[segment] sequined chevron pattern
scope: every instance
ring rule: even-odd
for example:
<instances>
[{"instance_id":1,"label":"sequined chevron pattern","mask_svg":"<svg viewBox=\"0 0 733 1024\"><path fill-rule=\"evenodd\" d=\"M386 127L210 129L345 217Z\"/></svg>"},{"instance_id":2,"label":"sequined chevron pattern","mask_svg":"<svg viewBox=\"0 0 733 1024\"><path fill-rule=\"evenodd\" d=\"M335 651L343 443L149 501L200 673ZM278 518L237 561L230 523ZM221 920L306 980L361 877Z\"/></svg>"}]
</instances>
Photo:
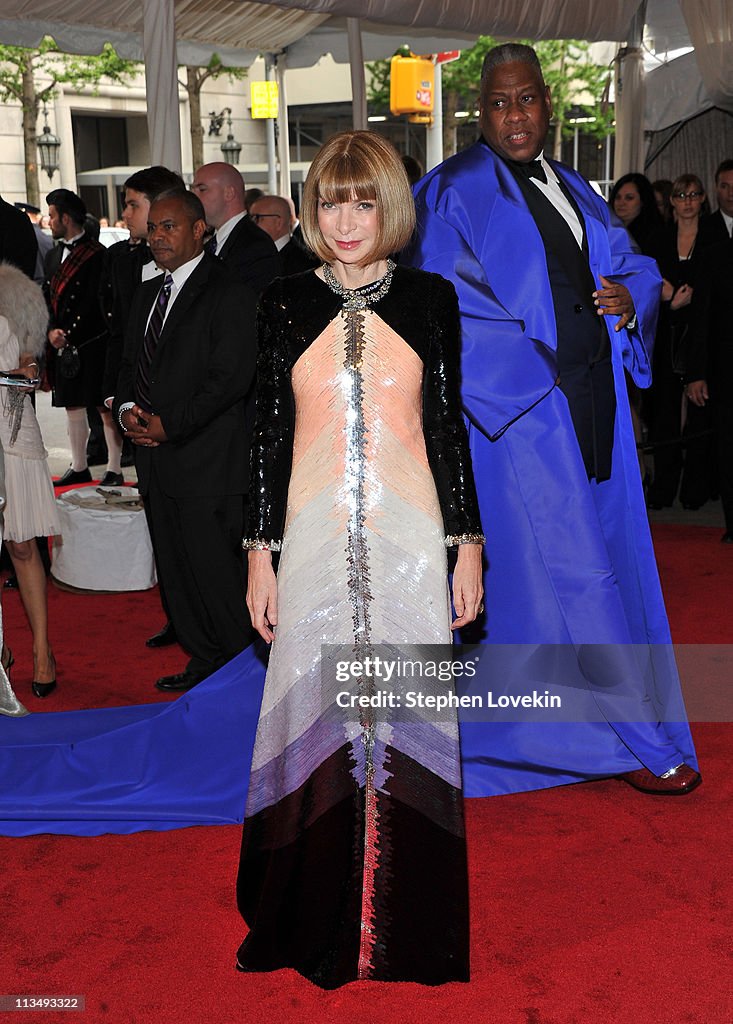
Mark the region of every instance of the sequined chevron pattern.
<instances>
[{"instance_id":1,"label":"sequined chevron pattern","mask_svg":"<svg viewBox=\"0 0 733 1024\"><path fill-rule=\"evenodd\" d=\"M369 554L365 528L365 502L364 485L367 439L364 421L364 400L362 370L364 343L364 311L344 310L342 314L345 322L346 348L344 365L351 382L350 405L352 412L346 426L346 489L349 496L348 549L348 588L353 611L354 641L354 658L363 661L369 655L371 638L370 615L371 590L370 585ZM361 740L364 748L365 764L364 854L358 973L360 979L369 977L372 967L372 956L376 935L373 904L375 875L379 857L379 813L374 785L375 767L374 762L375 716L372 708L360 707ZM358 681L359 695L370 697L374 690L373 679L362 676Z\"/></svg>"},{"instance_id":2,"label":"sequined chevron pattern","mask_svg":"<svg viewBox=\"0 0 733 1024\"><path fill-rule=\"evenodd\" d=\"M358 978L420 980L430 983L467 977L467 931L465 859L456 721L393 722L365 711L334 714L336 691L329 691L320 672L322 644L343 644L359 658L374 645L450 643L449 607L442 519L422 433L422 360L375 312L349 311L335 318L292 368L296 421L286 524L278 576L279 612L253 757L238 894L241 912L252 929L238 953L241 965L251 971L291 965L325 988ZM356 691L369 695L373 680L357 679Z\"/></svg>"}]
</instances>

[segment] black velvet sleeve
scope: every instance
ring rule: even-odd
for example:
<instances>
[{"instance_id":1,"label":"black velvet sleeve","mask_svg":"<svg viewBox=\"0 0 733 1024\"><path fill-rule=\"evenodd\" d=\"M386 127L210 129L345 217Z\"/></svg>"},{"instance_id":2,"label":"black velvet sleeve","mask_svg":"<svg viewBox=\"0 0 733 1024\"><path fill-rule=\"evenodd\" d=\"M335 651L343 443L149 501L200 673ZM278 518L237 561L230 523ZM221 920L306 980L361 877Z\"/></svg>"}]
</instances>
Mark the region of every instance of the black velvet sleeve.
<instances>
[{"instance_id":1,"label":"black velvet sleeve","mask_svg":"<svg viewBox=\"0 0 733 1024\"><path fill-rule=\"evenodd\" d=\"M286 318L280 285L276 283L266 291L260 302L257 319L258 348L256 392L256 415L251 451L250 497L247 530L243 543L245 548L279 551L283 535L289 482L292 463L294 428L294 405L291 380L291 360L285 332Z\"/></svg>"},{"instance_id":2,"label":"black velvet sleeve","mask_svg":"<svg viewBox=\"0 0 733 1024\"><path fill-rule=\"evenodd\" d=\"M434 478L443 517L447 546L463 543L483 543L483 535L465 424L463 419L460 392L460 321L457 295L452 284L434 276L431 289L427 326L429 345L424 371L423 396L423 426L428 459Z\"/></svg>"}]
</instances>

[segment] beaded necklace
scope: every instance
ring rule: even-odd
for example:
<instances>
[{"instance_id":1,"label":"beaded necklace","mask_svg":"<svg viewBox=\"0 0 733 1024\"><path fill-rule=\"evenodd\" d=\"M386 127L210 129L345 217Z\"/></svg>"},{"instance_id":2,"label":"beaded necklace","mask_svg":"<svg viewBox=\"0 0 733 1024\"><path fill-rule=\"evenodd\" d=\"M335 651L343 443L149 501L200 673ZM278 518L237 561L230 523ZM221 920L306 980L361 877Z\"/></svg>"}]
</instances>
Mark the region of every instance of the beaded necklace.
<instances>
[{"instance_id":1,"label":"beaded necklace","mask_svg":"<svg viewBox=\"0 0 733 1024\"><path fill-rule=\"evenodd\" d=\"M387 264L387 270L384 276L376 281L355 289L350 289L341 284L336 277L329 263L324 263L322 267L325 281L329 288L344 300L343 309L349 312L363 311L376 303L387 294L390 287L396 264L389 258Z\"/></svg>"}]
</instances>

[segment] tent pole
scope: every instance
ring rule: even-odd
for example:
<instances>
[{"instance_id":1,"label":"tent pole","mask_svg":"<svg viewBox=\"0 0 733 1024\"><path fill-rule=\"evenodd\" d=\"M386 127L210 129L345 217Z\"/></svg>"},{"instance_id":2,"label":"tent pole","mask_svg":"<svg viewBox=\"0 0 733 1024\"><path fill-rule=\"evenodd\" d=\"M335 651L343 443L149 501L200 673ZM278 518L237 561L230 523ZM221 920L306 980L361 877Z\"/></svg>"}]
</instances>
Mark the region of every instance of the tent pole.
<instances>
[{"instance_id":1,"label":"tent pole","mask_svg":"<svg viewBox=\"0 0 733 1024\"><path fill-rule=\"evenodd\" d=\"M284 51L277 56L276 68L279 91L278 138L279 162L280 166L279 194L284 197L291 197L290 144L286 84L287 52Z\"/></svg>"},{"instance_id":2,"label":"tent pole","mask_svg":"<svg viewBox=\"0 0 733 1024\"><path fill-rule=\"evenodd\" d=\"M367 129L367 109L365 75L360 23L359 18L346 18L352 91L352 117L354 129Z\"/></svg>"},{"instance_id":3,"label":"tent pole","mask_svg":"<svg viewBox=\"0 0 733 1024\"><path fill-rule=\"evenodd\" d=\"M436 63L434 71L434 100L433 119L426 131L426 161L425 172L429 171L443 161L443 117L442 94L442 64Z\"/></svg>"},{"instance_id":4,"label":"tent pole","mask_svg":"<svg viewBox=\"0 0 733 1024\"><path fill-rule=\"evenodd\" d=\"M629 172L642 172L644 165L644 75L642 49L647 0L642 0L630 24L627 36L627 45L619 50L616 59L616 144L614 162L614 180Z\"/></svg>"},{"instance_id":5,"label":"tent pole","mask_svg":"<svg viewBox=\"0 0 733 1024\"><path fill-rule=\"evenodd\" d=\"M266 133L268 176L267 192L271 195L277 194L277 170L276 161L275 118L269 117L266 120ZM273 53L265 53L265 76L267 81L272 81L275 62Z\"/></svg>"},{"instance_id":6,"label":"tent pole","mask_svg":"<svg viewBox=\"0 0 733 1024\"><path fill-rule=\"evenodd\" d=\"M176 45L175 17L174 0L143 0L143 43L145 66L146 100L151 163L167 167L180 173L182 169Z\"/></svg>"}]
</instances>

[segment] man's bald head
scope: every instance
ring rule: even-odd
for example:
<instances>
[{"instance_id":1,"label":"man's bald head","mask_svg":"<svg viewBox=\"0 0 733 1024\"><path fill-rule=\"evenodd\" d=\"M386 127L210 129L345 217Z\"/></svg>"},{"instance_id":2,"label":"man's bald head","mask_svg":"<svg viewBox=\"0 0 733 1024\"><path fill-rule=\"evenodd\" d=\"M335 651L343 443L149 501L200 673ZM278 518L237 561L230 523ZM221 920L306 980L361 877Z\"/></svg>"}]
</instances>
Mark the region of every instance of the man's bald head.
<instances>
[{"instance_id":1,"label":"man's bald head","mask_svg":"<svg viewBox=\"0 0 733 1024\"><path fill-rule=\"evenodd\" d=\"M231 218L245 211L244 196L244 182L241 175L235 167L224 162L213 162L204 165L197 170L191 188L201 201L206 212L207 223L216 230Z\"/></svg>"},{"instance_id":2,"label":"man's bald head","mask_svg":"<svg viewBox=\"0 0 733 1024\"><path fill-rule=\"evenodd\" d=\"M269 235L276 242L281 238L290 234L291 228L291 211L290 206L285 198L273 195L266 195L256 200L250 208L249 215L254 222Z\"/></svg>"}]
</instances>

